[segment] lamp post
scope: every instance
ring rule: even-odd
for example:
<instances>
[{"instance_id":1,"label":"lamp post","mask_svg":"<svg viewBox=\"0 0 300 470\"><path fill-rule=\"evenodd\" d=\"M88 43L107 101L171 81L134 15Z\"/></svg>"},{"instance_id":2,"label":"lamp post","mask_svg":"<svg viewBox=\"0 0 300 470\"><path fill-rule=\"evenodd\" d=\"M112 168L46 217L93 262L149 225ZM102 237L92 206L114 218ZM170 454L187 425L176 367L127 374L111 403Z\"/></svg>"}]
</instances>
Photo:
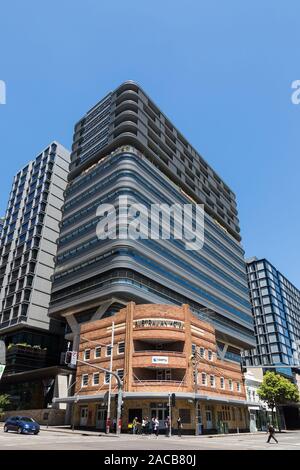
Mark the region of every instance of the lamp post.
<instances>
[{"instance_id":1,"label":"lamp post","mask_svg":"<svg viewBox=\"0 0 300 470\"><path fill-rule=\"evenodd\" d=\"M194 382L195 402L195 435L197 436L199 435L199 431L198 406L198 401L197 397L198 389L198 368L199 358L197 361L197 358L196 353L193 353L190 358L192 362L193 366L194 376Z\"/></svg>"}]
</instances>

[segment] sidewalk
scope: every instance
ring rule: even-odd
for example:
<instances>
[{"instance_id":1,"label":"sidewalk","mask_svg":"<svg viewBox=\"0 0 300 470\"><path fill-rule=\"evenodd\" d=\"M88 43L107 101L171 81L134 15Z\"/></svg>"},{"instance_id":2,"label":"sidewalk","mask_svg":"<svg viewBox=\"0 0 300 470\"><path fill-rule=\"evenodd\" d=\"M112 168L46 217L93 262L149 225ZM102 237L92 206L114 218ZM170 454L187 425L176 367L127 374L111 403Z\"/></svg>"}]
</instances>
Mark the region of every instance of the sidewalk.
<instances>
[{"instance_id":1,"label":"sidewalk","mask_svg":"<svg viewBox=\"0 0 300 470\"><path fill-rule=\"evenodd\" d=\"M89 436L113 437L117 438L118 436L114 433L107 434L103 432L79 429L72 430L69 426L49 426L48 428L45 426L41 426L41 430L46 431L55 432L59 432L67 434L77 434L86 436L91 435ZM266 431L256 431L258 432L238 433L219 434L215 434L199 435L200 436L192 435L182 435L181 439L188 438L202 439L209 438L217 438L230 436L255 435L266 434ZM142 439L151 436L151 433L149 436L140 434L122 433L120 437L123 438L130 439L138 437ZM283 434L297 432L295 431L285 431L285 430L281 432ZM178 437L176 434L171 436L173 439ZM163 432L159 437L165 437Z\"/></svg>"},{"instance_id":2,"label":"sidewalk","mask_svg":"<svg viewBox=\"0 0 300 470\"><path fill-rule=\"evenodd\" d=\"M40 427L41 431L48 432L57 432L65 434L88 436L111 437L118 438L118 436L114 433L107 434L96 430L92 430L76 429L73 431L69 425L57 426L49 426L41 425ZM233 436L254 435L266 434L266 431L256 431L258 432L238 433L219 434L195 435L182 435L181 440L186 438L190 439L192 438L196 439L217 438ZM127 439L139 438L143 439L151 436L151 433L149 436L145 435L141 435L126 433L122 433L120 438ZM291 430L283 430L281 434L285 434L289 433L298 432ZM3 423L0 423L0 431L3 431ZM171 436L171 438L179 438L176 434ZM159 436L165 438L164 433Z\"/></svg>"}]
</instances>

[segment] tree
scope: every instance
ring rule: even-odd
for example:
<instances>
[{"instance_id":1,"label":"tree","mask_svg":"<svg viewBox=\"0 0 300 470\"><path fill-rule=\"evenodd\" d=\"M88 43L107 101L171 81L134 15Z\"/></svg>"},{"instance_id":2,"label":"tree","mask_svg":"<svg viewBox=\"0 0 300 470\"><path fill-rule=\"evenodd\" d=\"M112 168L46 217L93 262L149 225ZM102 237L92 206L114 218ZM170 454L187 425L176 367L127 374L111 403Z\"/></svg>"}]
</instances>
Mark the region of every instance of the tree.
<instances>
[{"instance_id":1,"label":"tree","mask_svg":"<svg viewBox=\"0 0 300 470\"><path fill-rule=\"evenodd\" d=\"M274 409L277 413L278 405L299 402L299 392L296 386L289 380L280 375L273 372L268 371L264 376L263 381L257 392L261 400L265 401L272 410L272 415L273 423L274 425ZM278 420L279 432L280 430L280 420Z\"/></svg>"},{"instance_id":2,"label":"tree","mask_svg":"<svg viewBox=\"0 0 300 470\"><path fill-rule=\"evenodd\" d=\"M5 395L0 395L0 416L1 414L6 407L10 404L10 400L9 395L3 394Z\"/></svg>"}]
</instances>

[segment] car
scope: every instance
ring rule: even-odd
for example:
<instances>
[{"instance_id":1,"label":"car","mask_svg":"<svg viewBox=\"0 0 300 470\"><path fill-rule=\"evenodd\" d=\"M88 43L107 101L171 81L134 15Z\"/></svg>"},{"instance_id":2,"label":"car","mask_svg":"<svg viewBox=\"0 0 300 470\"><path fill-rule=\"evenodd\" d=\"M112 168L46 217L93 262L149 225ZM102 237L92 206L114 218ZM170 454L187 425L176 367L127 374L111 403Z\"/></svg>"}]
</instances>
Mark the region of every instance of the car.
<instances>
[{"instance_id":1,"label":"car","mask_svg":"<svg viewBox=\"0 0 300 470\"><path fill-rule=\"evenodd\" d=\"M40 429L40 425L32 418L24 416L14 416L7 419L4 424L4 432L12 431L16 431L19 434L33 434L37 435L39 433Z\"/></svg>"}]
</instances>

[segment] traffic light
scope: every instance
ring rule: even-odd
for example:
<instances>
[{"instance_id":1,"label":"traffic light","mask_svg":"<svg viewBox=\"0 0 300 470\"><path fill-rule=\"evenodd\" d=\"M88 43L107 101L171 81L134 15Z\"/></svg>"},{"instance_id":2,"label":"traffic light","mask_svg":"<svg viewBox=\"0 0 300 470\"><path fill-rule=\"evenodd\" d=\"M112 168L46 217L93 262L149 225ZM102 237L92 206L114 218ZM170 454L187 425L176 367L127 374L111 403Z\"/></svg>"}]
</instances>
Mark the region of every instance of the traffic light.
<instances>
[{"instance_id":1,"label":"traffic light","mask_svg":"<svg viewBox=\"0 0 300 470\"><path fill-rule=\"evenodd\" d=\"M66 351L65 356L65 361L64 359L65 364L70 365L72 362L72 351Z\"/></svg>"},{"instance_id":2,"label":"traffic light","mask_svg":"<svg viewBox=\"0 0 300 470\"><path fill-rule=\"evenodd\" d=\"M175 407L176 405L176 394L174 393L172 393L171 398L171 403L172 407Z\"/></svg>"}]
</instances>

